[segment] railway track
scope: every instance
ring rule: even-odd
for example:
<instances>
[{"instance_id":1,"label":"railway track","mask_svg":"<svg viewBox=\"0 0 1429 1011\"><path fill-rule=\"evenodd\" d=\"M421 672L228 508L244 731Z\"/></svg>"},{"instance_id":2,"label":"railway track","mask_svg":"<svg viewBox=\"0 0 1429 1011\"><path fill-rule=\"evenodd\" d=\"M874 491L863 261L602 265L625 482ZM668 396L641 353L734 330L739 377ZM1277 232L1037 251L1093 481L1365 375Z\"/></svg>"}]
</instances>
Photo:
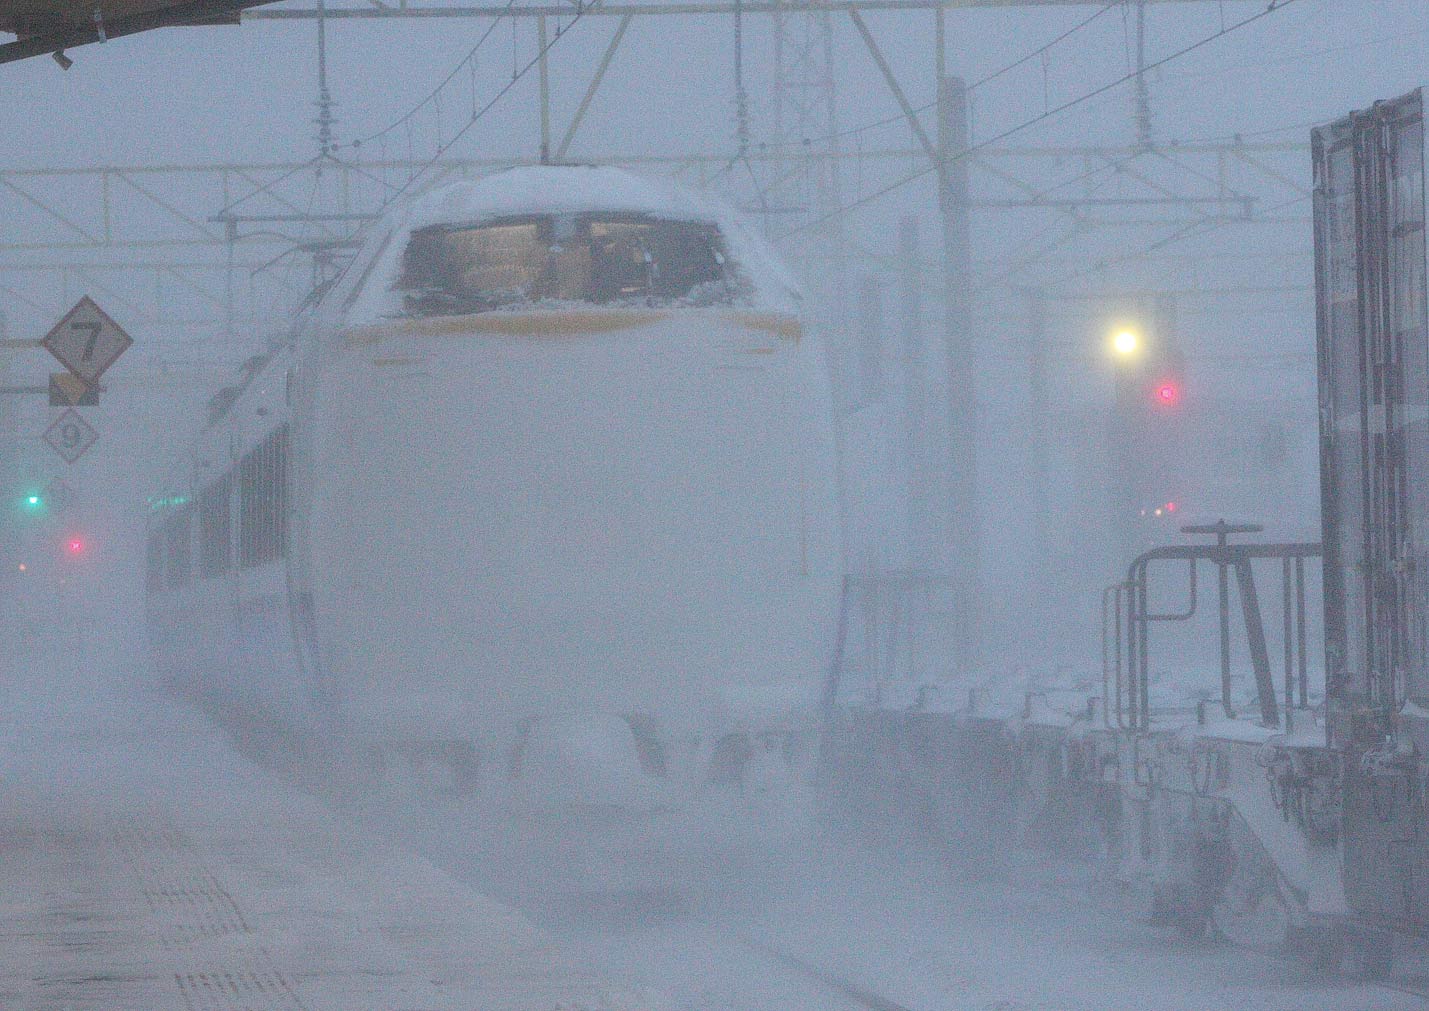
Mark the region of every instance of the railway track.
<instances>
[{"instance_id":1,"label":"railway track","mask_svg":"<svg viewBox=\"0 0 1429 1011\"><path fill-rule=\"evenodd\" d=\"M753 950L770 957L812 979L825 988L838 994L868 1011L915 1011L910 1008L839 974L826 970L775 945L748 937L738 937L739 942Z\"/></svg>"}]
</instances>

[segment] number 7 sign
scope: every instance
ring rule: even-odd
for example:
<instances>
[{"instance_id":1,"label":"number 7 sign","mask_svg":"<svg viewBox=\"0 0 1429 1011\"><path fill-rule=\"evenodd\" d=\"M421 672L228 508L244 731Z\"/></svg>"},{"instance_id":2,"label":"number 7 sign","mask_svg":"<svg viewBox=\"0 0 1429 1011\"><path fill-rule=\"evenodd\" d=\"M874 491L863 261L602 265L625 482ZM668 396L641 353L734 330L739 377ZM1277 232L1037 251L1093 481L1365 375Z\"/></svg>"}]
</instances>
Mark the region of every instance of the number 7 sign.
<instances>
[{"instance_id":1,"label":"number 7 sign","mask_svg":"<svg viewBox=\"0 0 1429 1011\"><path fill-rule=\"evenodd\" d=\"M68 370L91 386L133 343L129 335L90 298L86 295L62 318L42 341L42 345Z\"/></svg>"}]
</instances>

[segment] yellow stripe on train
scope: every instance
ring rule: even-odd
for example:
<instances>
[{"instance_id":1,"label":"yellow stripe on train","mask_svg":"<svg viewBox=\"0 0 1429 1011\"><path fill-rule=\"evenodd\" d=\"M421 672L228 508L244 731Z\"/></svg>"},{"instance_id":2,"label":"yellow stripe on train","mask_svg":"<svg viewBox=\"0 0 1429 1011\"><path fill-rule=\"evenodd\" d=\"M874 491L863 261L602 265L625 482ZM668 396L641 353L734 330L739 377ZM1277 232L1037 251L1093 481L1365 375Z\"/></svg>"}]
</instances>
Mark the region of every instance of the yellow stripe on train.
<instances>
[{"instance_id":1,"label":"yellow stripe on train","mask_svg":"<svg viewBox=\"0 0 1429 1011\"><path fill-rule=\"evenodd\" d=\"M349 346L365 346L404 336L422 337L495 335L510 336L574 336L633 329L669 319L672 312L648 310L600 310L508 313L496 312L400 319L353 328L346 333L345 340ZM803 332L797 316L778 313L735 312L719 314L742 328L767 332L797 343Z\"/></svg>"}]
</instances>

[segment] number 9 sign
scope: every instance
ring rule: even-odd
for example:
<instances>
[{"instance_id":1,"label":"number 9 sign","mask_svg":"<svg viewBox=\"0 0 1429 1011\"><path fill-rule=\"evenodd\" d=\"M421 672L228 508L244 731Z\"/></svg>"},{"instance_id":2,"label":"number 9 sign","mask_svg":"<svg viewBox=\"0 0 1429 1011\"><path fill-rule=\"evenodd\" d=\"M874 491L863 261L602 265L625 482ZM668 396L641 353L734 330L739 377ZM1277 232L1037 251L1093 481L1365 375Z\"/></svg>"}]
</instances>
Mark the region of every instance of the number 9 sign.
<instances>
[{"instance_id":1,"label":"number 9 sign","mask_svg":"<svg viewBox=\"0 0 1429 1011\"><path fill-rule=\"evenodd\" d=\"M52 423L43 435L44 441L68 463L74 463L88 451L98 439L98 433L82 416L72 409L67 409Z\"/></svg>"}]
</instances>

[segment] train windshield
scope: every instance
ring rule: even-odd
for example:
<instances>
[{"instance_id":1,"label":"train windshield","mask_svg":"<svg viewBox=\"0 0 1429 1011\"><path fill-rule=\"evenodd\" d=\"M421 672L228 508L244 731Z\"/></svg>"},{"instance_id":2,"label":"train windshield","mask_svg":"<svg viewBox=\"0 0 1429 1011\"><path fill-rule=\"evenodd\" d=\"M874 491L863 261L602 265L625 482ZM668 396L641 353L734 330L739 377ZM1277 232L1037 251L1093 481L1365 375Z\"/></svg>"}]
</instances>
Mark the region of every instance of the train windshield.
<instances>
[{"instance_id":1,"label":"train windshield","mask_svg":"<svg viewBox=\"0 0 1429 1011\"><path fill-rule=\"evenodd\" d=\"M658 219L635 215L570 215L511 218L473 226L435 226L415 231L406 250L400 289L405 295L405 311L411 315L448 315L550 302L563 303L700 306L732 303L737 292L718 228L709 223Z\"/></svg>"}]
</instances>

